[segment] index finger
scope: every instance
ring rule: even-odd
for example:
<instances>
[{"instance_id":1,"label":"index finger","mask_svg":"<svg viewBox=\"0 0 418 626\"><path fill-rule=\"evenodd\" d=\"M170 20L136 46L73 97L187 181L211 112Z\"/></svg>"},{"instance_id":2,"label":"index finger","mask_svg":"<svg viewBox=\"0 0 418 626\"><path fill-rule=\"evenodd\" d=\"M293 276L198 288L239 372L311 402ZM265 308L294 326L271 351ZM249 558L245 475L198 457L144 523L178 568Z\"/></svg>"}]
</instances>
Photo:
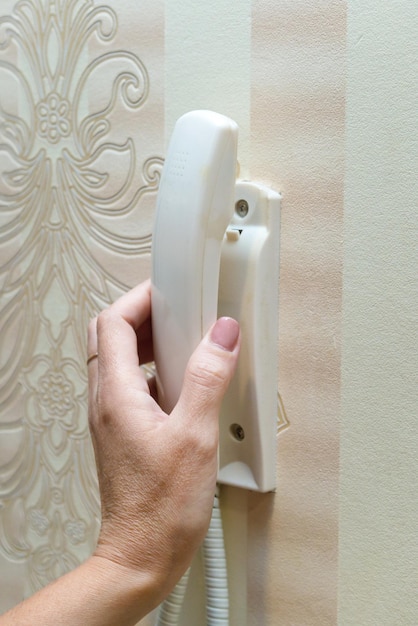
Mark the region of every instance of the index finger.
<instances>
[{"instance_id":1,"label":"index finger","mask_svg":"<svg viewBox=\"0 0 418 626\"><path fill-rule=\"evenodd\" d=\"M151 310L151 280L147 279L123 295L111 305L108 309L122 317L135 331L139 329L150 316Z\"/></svg>"},{"instance_id":2,"label":"index finger","mask_svg":"<svg viewBox=\"0 0 418 626\"><path fill-rule=\"evenodd\" d=\"M144 376L139 367L140 361L138 349L137 331L149 320L151 311L151 282L147 280L125 294L107 309L99 314L97 321L97 329L99 376L103 382L109 375L109 381L115 382L119 379L125 383L134 385L148 391L148 386Z\"/></svg>"}]
</instances>

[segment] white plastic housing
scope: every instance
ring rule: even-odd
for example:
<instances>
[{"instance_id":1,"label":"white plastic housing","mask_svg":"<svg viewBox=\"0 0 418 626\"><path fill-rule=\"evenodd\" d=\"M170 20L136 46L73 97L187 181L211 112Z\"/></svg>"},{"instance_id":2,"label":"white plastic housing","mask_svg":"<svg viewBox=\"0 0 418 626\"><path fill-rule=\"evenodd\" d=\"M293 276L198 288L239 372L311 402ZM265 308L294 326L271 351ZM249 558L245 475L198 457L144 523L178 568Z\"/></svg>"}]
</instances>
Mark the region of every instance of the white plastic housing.
<instances>
[{"instance_id":1,"label":"white plastic housing","mask_svg":"<svg viewBox=\"0 0 418 626\"><path fill-rule=\"evenodd\" d=\"M274 490L276 486L276 460L278 403L277 382L278 306L280 195L265 187L248 182L240 182L236 184L235 201L243 199L248 203L248 214L241 218L236 211L225 237L222 249L219 294L218 316L229 315L240 321L242 340L238 369L222 405L220 424L220 445L218 482L263 492Z\"/></svg>"},{"instance_id":2,"label":"white plastic housing","mask_svg":"<svg viewBox=\"0 0 418 626\"><path fill-rule=\"evenodd\" d=\"M152 314L154 353L156 366L159 400L165 411L171 411L178 400L188 359L209 327L216 320L221 246L224 234L234 212L234 190L236 170L238 128L235 122L224 116L210 111L193 111L182 116L176 123L168 149L158 195L152 247Z\"/></svg>"}]
</instances>

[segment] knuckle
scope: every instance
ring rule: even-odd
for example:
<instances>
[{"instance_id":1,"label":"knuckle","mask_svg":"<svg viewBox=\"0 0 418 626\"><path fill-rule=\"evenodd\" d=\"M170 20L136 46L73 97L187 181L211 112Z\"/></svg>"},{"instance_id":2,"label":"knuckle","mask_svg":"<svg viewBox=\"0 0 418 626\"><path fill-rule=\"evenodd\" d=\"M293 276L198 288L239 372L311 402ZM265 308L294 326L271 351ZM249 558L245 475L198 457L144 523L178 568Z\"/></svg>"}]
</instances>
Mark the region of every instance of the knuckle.
<instances>
[{"instance_id":1,"label":"knuckle","mask_svg":"<svg viewBox=\"0 0 418 626\"><path fill-rule=\"evenodd\" d=\"M116 396L116 393L109 393L109 386L105 380L98 384L97 401L97 410L100 422L109 424L113 420L112 418L120 411L120 402Z\"/></svg>"},{"instance_id":2,"label":"knuckle","mask_svg":"<svg viewBox=\"0 0 418 626\"><path fill-rule=\"evenodd\" d=\"M222 387L227 384L228 378L226 369L221 361L216 358L208 358L202 364L197 364L192 362L188 368L188 376L191 383L202 389L213 389L213 387Z\"/></svg>"},{"instance_id":3,"label":"knuckle","mask_svg":"<svg viewBox=\"0 0 418 626\"><path fill-rule=\"evenodd\" d=\"M107 326L111 323L114 317L114 313L113 312L112 307L108 307L100 312L96 319L97 329L98 332L105 330Z\"/></svg>"},{"instance_id":4,"label":"knuckle","mask_svg":"<svg viewBox=\"0 0 418 626\"><path fill-rule=\"evenodd\" d=\"M202 461L207 461L213 458L217 454L218 442L217 430L209 428L188 428L183 431L181 439L182 443L182 451L195 460Z\"/></svg>"}]
</instances>

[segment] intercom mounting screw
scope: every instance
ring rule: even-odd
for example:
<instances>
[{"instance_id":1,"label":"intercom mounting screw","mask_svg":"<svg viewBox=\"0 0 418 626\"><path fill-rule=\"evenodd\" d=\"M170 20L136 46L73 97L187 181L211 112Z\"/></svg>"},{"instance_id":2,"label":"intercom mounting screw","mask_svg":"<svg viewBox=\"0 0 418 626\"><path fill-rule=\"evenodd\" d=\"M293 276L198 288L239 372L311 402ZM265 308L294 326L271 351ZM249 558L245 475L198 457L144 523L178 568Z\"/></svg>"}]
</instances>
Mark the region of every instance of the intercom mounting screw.
<instances>
[{"instance_id":1,"label":"intercom mounting screw","mask_svg":"<svg viewBox=\"0 0 418 626\"><path fill-rule=\"evenodd\" d=\"M242 426L238 424L235 423L231 425L230 430L234 438L239 441L243 441L245 437L245 432Z\"/></svg>"},{"instance_id":2,"label":"intercom mounting screw","mask_svg":"<svg viewBox=\"0 0 418 626\"><path fill-rule=\"evenodd\" d=\"M239 217L244 218L248 214L249 206L247 201L243 199L240 199L236 202L235 206L235 210Z\"/></svg>"}]
</instances>

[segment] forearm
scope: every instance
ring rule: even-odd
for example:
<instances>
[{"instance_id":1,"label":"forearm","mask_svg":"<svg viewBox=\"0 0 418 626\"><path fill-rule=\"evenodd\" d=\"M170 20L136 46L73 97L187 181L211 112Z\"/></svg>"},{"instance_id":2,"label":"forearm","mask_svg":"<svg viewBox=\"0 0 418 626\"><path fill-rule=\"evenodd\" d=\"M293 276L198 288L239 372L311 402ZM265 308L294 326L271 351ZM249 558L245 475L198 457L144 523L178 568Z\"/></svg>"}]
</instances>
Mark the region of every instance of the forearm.
<instances>
[{"instance_id":1,"label":"forearm","mask_svg":"<svg viewBox=\"0 0 418 626\"><path fill-rule=\"evenodd\" d=\"M153 609L160 599L157 582L147 575L140 575L124 567L97 556L93 556L73 571L63 576L5 614L0 619L0 626L116 626L132 626Z\"/></svg>"}]
</instances>

